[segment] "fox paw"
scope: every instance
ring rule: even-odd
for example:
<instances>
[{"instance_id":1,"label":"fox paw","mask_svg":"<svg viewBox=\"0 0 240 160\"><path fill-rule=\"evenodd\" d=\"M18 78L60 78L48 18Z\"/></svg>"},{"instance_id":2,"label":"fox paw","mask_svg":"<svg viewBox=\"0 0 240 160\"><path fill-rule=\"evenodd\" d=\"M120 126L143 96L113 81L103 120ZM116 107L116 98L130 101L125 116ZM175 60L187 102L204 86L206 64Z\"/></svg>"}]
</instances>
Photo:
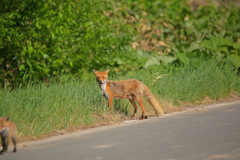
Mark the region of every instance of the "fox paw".
<instances>
[{"instance_id":1,"label":"fox paw","mask_svg":"<svg viewBox=\"0 0 240 160\"><path fill-rule=\"evenodd\" d=\"M142 117L140 117L139 120L144 120L144 118Z\"/></svg>"},{"instance_id":2,"label":"fox paw","mask_svg":"<svg viewBox=\"0 0 240 160\"><path fill-rule=\"evenodd\" d=\"M143 120L149 118L146 116L143 117L143 116L139 118L139 120Z\"/></svg>"},{"instance_id":3,"label":"fox paw","mask_svg":"<svg viewBox=\"0 0 240 160\"><path fill-rule=\"evenodd\" d=\"M135 116L131 116L130 119L136 119L136 117Z\"/></svg>"}]
</instances>

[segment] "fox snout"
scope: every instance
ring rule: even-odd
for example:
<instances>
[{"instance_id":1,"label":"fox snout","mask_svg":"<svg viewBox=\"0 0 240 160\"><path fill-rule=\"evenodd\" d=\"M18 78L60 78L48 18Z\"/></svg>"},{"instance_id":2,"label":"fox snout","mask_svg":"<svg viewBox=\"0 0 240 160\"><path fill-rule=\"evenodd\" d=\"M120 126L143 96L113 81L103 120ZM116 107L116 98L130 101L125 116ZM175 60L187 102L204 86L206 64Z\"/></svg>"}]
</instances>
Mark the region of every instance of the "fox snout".
<instances>
[{"instance_id":1,"label":"fox snout","mask_svg":"<svg viewBox=\"0 0 240 160\"><path fill-rule=\"evenodd\" d=\"M105 83L105 80L101 80L100 78L96 78L97 82L101 85Z\"/></svg>"},{"instance_id":2,"label":"fox snout","mask_svg":"<svg viewBox=\"0 0 240 160\"><path fill-rule=\"evenodd\" d=\"M102 85L107 81L104 80L99 80L99 84Z\"/></svg>"}]
</instances>

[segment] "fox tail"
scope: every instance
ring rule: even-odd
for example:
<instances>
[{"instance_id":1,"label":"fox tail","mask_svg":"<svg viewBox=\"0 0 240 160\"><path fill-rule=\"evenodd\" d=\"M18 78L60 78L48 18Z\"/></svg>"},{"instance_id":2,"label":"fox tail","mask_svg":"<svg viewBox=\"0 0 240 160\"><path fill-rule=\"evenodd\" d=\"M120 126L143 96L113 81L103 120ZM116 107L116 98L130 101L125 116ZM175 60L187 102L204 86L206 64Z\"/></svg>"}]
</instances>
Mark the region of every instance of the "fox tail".
<instances>
[{"instance_id":1,"label":"fox tail","mask_svg":"<svg viewBox=\"0 0 240 160\"><path fill-rule=\"evenodd\" d=\"M158 117L164 114L164 112L161 106L157 100L154 96L150 91L151 90L147 89L147 94L145 94L145 96L147 100L153 108L155 111Z\"/></svg>"}]
</instances>

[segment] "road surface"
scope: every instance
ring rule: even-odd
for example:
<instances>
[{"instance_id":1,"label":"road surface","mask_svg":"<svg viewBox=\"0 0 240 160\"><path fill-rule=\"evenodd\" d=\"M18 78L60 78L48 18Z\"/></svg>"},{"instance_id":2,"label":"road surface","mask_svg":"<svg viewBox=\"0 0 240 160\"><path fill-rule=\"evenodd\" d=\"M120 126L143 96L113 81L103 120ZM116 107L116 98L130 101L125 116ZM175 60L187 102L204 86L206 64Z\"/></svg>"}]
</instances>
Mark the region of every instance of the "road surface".
<instances>
[{"instance_id":1,"label":"road surface","mask_svg":"<svg viewBox=\"0 0 240 160\"><path fill-rule=\"evenodd\" d=\"M233 159L240 160L240 102L236 102L231 104L216 106L210 106L200 107L179 113L169 114L159 118L152 118L141 121L137 120L127 121L120 125L114 126L108 126L90 129L65 135L57 136L29 143L29 147L22 147L21 143L17 153L11 153L12 148L6 153L0 156L0 160L141 160L222 160Z\"/></svg>"}]
</instances>

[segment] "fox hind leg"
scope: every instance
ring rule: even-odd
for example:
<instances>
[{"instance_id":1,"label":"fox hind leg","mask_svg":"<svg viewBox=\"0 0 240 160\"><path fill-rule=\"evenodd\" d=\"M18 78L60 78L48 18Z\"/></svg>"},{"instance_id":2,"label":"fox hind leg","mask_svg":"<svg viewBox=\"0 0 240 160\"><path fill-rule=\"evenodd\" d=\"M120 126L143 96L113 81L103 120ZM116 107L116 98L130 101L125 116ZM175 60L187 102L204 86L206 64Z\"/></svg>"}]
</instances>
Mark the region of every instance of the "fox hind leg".
<instances>
[{"instance_id":1,"label":"fox hind leg","mask_svg":"<svg viewBox=\"0 0 240 160\"><path fill-rule=\"evenodd\" d=\"M137 101L140 106L142 110L142 117L140 117L140 120L147 119L147 116L145 116L145 109L142 102L142 97L140 96L135 96L136 101Z\"/></svg>"},{"instance_id":2,"label":"fox hind leg","mask_svg":"<svg viewBox=\"0 0 240 160\"><path fill-rule=\"evenodd\" d=\"M16 152L17 150L16 144L17 146L17 141L16 137L12 137L12 141L14 145L14 149L13 152Z\"/></svg>"},{"instance_id":3,"label":"fox hind leg","mask_svg":"<svg viewBox=\"0 0 240 160\"><path fill-rule=\"evenodd\" d=\"M133 118L134 118L137 112L137 106L135 102L135 98L131 97L133 98L129 98L130 103L131 103L134 108L134 112L132 116L130 117Z\"/></svg>"}]
</instances>

